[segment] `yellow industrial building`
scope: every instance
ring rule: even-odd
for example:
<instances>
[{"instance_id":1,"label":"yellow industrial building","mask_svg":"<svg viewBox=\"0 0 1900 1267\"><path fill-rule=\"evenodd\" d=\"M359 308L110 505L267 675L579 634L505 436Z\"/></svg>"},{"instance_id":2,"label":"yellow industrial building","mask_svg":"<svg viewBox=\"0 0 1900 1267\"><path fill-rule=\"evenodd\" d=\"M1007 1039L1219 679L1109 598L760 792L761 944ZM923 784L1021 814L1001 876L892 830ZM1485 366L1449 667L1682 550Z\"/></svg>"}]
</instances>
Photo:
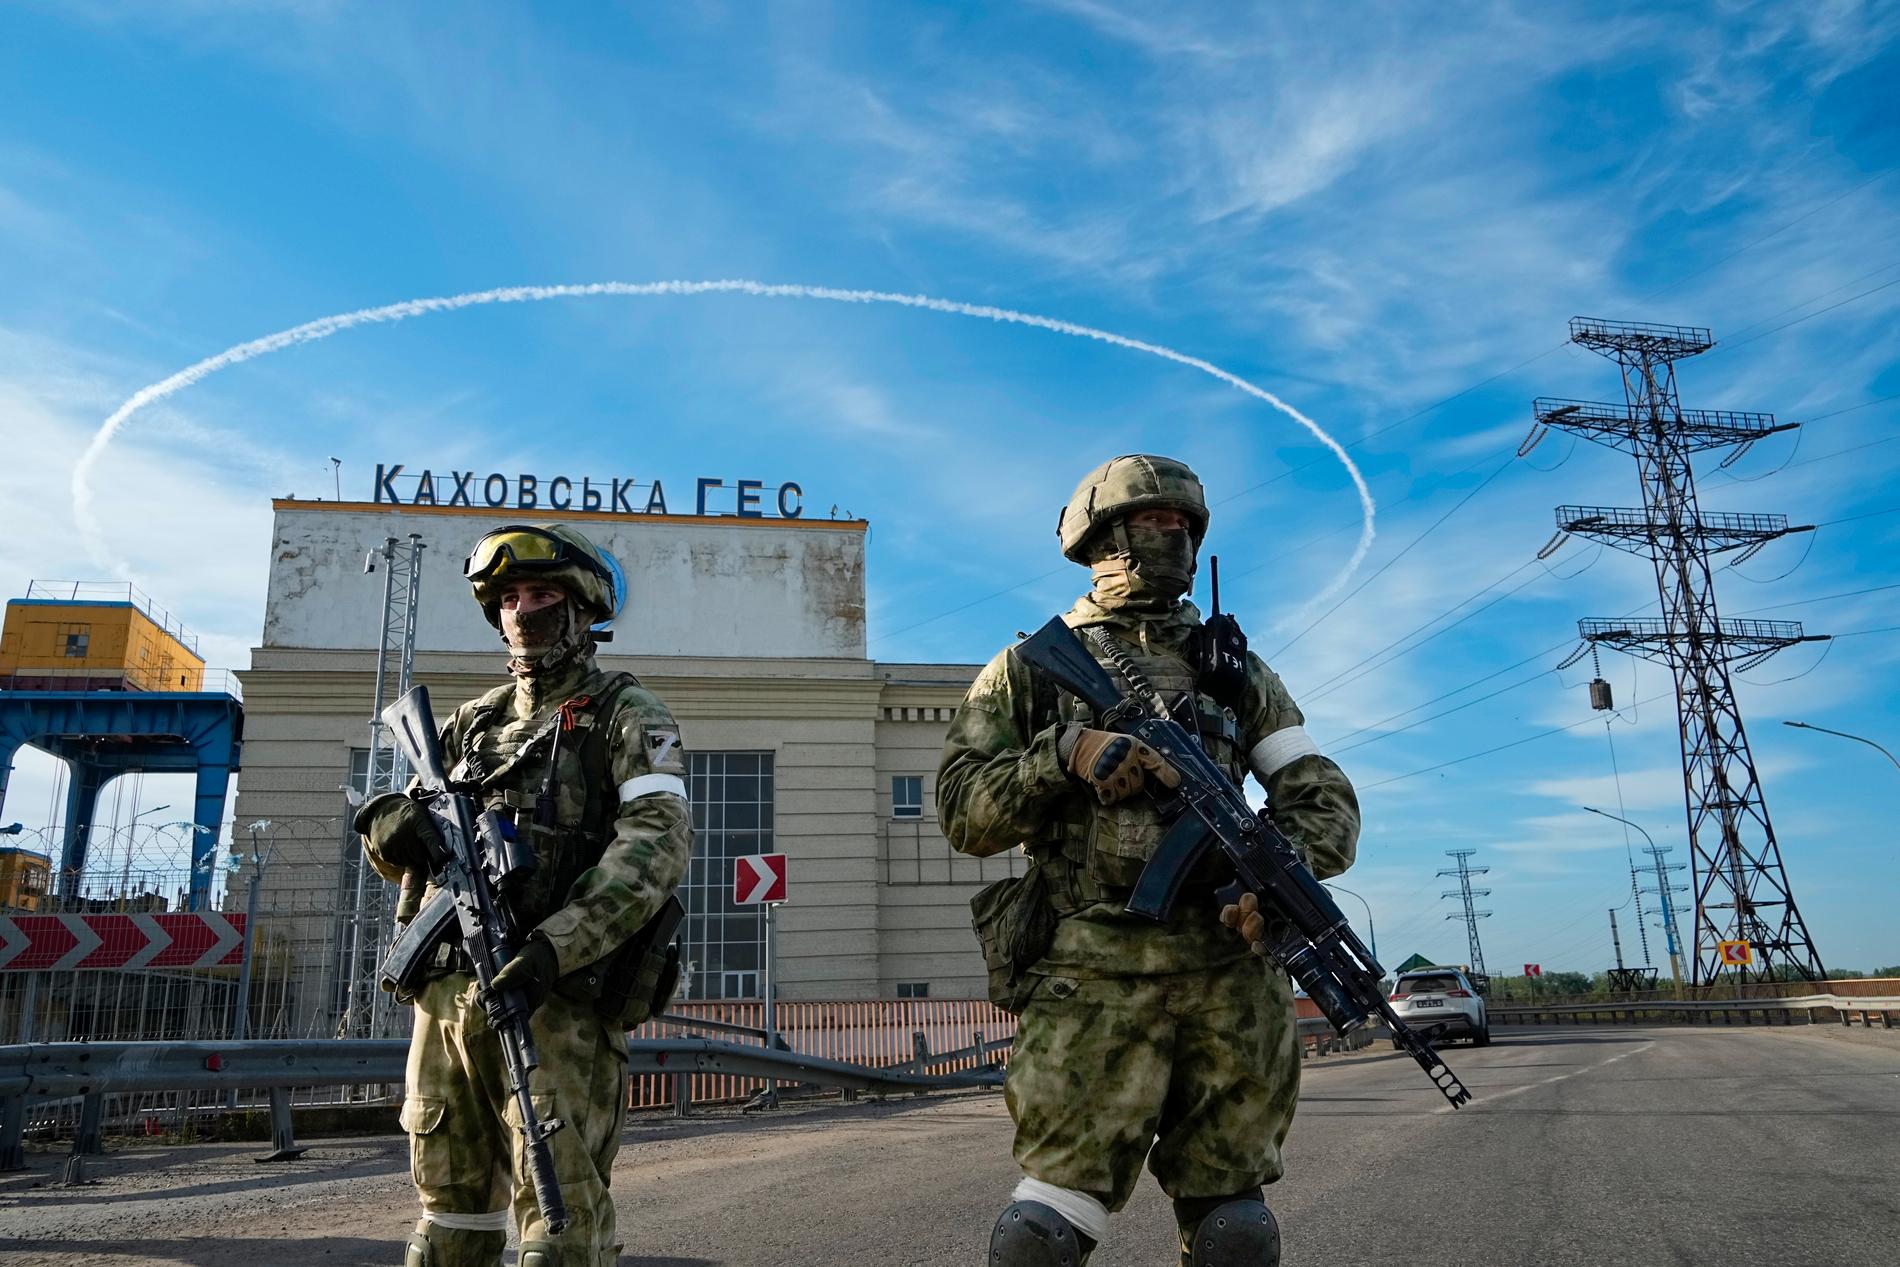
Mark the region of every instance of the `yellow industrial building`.
<instances>
[{"instance_id":1,"label":"yellow industrial building","mask_svg":"<svg viewBox=\"0 0 1900 1267\"><path fill-rule=\"evenodd\" d=\"M172 617L131 586L34 581L26 598L8 601L0 641L0 687L11 690L193 692L203 690L204 664L193 639Z\"/></svg>"},{"instance_id":2,"label":"yellow industrial building","mask_svg":"<svg viewBox=\"0 0 1900 1267\"><path fill-rule=\"evenodd\" d=\"M50 860L43 854L18 846L0 846L0 911L21 911L32 912L40 910L47 894L51 869Z\"/></svg>"}]
</instances>

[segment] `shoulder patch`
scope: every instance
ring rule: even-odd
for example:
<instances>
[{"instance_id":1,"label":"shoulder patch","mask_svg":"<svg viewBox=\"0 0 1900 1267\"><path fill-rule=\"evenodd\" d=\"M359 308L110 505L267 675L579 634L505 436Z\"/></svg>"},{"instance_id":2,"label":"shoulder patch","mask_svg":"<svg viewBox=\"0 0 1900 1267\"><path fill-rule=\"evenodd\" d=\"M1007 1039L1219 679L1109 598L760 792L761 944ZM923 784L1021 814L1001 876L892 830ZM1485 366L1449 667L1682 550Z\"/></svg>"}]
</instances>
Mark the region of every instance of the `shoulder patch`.
<instances>
[{"instance_id":1,"label":"shoulder patch","mask_svg":"<svg viewBox=\"0 0 1900 1267\"><path fill-rule=\"evenodd\" d=\"M678 728L674 725L643 724L640 728L642 746L649 768L656 773L686 774L686 765Z\"/></svg>"}]
</instances>

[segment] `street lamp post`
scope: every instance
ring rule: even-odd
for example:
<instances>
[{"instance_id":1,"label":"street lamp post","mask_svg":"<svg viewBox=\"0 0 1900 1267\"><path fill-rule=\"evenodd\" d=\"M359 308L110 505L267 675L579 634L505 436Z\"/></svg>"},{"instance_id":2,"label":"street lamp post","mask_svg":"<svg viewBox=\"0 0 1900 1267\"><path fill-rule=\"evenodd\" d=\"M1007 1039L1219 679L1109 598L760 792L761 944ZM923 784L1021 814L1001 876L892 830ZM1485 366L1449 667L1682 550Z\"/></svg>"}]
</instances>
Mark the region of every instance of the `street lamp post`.
<instances>
[{"instance_id":1,"label":"street lamp post","mask_svg":"<svg viewBox=\"0 0 1900 1267\"><path fill-rule=\"evenodd\" d=\"M1791 727L1817 731L1857 741L1874 748L1888 758L1896 767L1900 769L1900 758L1896 758L1893 753L1878 743L1865 737L1797 721L1788 720L1783 723Z\"/></svg>"},{"instance_id":2,"label":"street lamp post","mask_svg":"<svg viewBox=\"0 0 1900 1267\"><path fill-rule=\"evenodd\" d=\"M1365 907L1368 919L1368 938L1373 959L1377 962L1378 956L1376 941L1376 929L1373 922L1373 917L1369 903L1364 897L1351 890L1332 882L1323 882L1326 887L1356 898Z\"/></svg>"},{"instance_id":3,"label":"street lamp post","mask_svg":"<svg viewBox=\"0 0 1900 1267\"><path fill-rule=\"evenodd\" d=\"M1622 823L1635 829L1642 834L1656 863L1660 899L1674 983L1679 995L1682 981L1680 948L1673 905L1670 899L1667 876L1663 869L1662 857L1649 833L1641 825L1621 816L1594 807L1582 806L1584 810Z\"/></svg>"}]
</instances>

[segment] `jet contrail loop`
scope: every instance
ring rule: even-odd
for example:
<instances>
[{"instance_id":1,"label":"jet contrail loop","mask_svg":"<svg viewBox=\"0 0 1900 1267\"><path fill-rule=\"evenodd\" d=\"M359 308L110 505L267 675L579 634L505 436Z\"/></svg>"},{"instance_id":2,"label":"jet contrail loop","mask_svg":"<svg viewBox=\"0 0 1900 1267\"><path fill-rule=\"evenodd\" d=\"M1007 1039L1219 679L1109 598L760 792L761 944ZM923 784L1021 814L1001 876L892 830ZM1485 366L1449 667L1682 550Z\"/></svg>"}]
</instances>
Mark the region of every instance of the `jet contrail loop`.
<instances>
[{"instance_id":1,"label":"jet contrail loop","mask_svg":"<svg viewBox=\"0 0 1900 1267\"><path fill-rule=\"evenodd\" d=\"M1265 402L1302 426L1335 455L1352 480L1362 505L1362 531L1350 560L1308 606L1332 596L1344 586L1369 552L1375 533L1375 504L1366 481L1343 447L1309 417L1276 395L1209 362L1162 345L1055 318L1008 309L912 294L726 279L705 281L618 282L510 287L411 300L320 318L228 349L139 390L106 418L75 464L71 484L75 518L83 543L96 561L124 575L131 568L111 552L93 512L92 471L115 436L138 412L224 369L302 343L317 341L360 325L397 322L424 315L484 305L599 296L687 296L718 293L897 306L1025 326L1131 349L1194 369Z\"/></svg>"}]
</instances>

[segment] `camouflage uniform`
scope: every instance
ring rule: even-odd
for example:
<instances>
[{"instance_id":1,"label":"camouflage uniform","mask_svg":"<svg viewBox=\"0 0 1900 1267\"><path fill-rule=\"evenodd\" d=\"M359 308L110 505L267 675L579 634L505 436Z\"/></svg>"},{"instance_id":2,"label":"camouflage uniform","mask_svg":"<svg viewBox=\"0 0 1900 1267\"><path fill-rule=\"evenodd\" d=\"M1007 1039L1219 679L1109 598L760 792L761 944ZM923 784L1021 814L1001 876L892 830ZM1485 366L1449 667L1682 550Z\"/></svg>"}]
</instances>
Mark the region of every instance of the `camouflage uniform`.
<instances>
[{"instance_id":1,"label":"camouflage uniform","mask_svg":"<svg viewBox=\"0 0 1900 1267\"><path fill-rule=\"evenodd\" d=\"M1057 747L1065 728L1090 721L1086 705L1053 687L1006 649L981 670L951 725L939 771L938 804L947 837L956 850L982 858L1023 844L1058 918L1046 954L1029 969L1035 981L1022 1013L1005 1094L1016 1126L1014 1156L1029 1179L1088 1195L1112 1212L1131 1196L1143 1159L1181 1212L1196 1201L1249 1191L1282 1176L1281 1149L1297 1100L1300 1063L1289 979L1220 922L1212 889L1232 876L1223 857L1205 861L1164 925L1124 912L1129 890L1166 828L1146 795L1106 806L1066 769ZM1353 861L1358 828L1357 800L1341 770L1306 742L1302 716L1280 680L1259 657L1249 654L1237 703L1227 708L1200 692L1185 648L1202 615L1185 600L1164 613L1132 614L1084 597L1063 619L1074 629L1101 627L1167 699L1193 695L1204 747L1238 784L1250 770L1263 775L1274 818L1322 878L1342 873ZM1092 644L1089 649L1125 689L1129 683Z\"/></svg>"},{"instance_id":2,"label":"camouflage uniform","mask_svg":"<svg viewBox=\"0 0 1900 1267\"><path fill-rule=\"evenodd\" d=\"M684 876L692 842L678 727L662 702L627 675L605 673L589 651L556 671L524 676L457 709L443 728L444 756L451 770L502 772L484 791L485 806L513 819L536 851L537 870L514 900L520 924L553 947L561 976L531 1022L541 1062L529 1080L537 1113L564 1121L549 1143L571 1222L557 1238L548 1236L523 1161L519 1124L496 1034L478 1000L475 980L446 945L439 953L437 974L418 994L401 1123L411 1136L412 1173L426 1217L416 1232L434 1256L426 1267L492 1267L500 1261L509 1206L524 1242L548 1241L551 1267L606 1267L616 1262L619 1248L608 1181L625 1119L628 1075L626 1033L597 1012L585 970L623 944L654 914ZM563 734L552 782L558 815L552 831L532 825L533 806L549 770L547 734L511 769L507 763L566 705L576 727ZM385 878L401 878L369 839L364 847Z\"/></svg>"}]
</instances>

